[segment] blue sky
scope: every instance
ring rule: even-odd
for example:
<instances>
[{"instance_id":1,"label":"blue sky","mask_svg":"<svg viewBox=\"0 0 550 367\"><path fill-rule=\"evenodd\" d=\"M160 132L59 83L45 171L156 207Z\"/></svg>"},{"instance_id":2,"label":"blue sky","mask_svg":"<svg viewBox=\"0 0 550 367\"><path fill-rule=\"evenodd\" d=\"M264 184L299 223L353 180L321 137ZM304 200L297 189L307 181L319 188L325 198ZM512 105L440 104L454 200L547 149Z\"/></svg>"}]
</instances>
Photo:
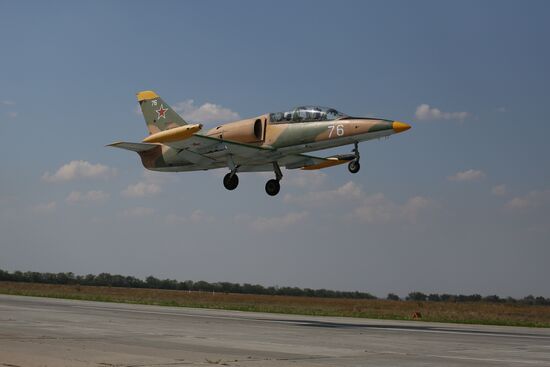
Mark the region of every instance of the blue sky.
<instances>
[{"instance_id":1,"label":"blue sky","mask_svg":"<svg viewBox=\"0 0 550 367\"><path fill-rule=\"evenodd\" d=\"M410 291L475 293L521 296L531 293L550 296L547 281L550 277L550 181L547 108L550 97L549 5L545 2L474 1L470 2L214 2L55 2L5 2L0 13L0 35L3 51L0 60L0 156L0 267L12 270L103 272L214 281L257 282L267 285L291 285L369 291L381 296L391 291L404 295ZM116 140L140 141L146 134L145 123L136 110L135 92L152 88L186 118L210 125L237 117L249 117L306 104L330 105L351 115L369 115L409 122L414 128L388 140L362 143L362 171L352 176L343 166L316 172L285 172L281 193L275 198L266 197L263 187L268 175L242 174L239 189L228 193L220 183L225 170L179 174L152 174L145 172L135 154L103 147ZM347 154L349 146L335 150Z\"/></svg>"}]
</instances>

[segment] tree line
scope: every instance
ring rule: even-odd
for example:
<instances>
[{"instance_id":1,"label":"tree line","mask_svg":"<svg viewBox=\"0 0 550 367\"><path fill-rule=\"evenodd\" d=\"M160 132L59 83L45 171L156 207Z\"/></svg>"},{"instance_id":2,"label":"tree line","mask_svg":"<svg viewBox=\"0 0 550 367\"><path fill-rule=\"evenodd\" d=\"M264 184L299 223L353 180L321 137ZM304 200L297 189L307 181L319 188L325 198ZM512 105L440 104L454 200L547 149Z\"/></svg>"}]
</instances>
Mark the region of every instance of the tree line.
<instances>
[{"instance_id":1,"label":"tree line","mask_svg":"<svg viewBox=\"0 0 550 367\"><path fill-rule=\"evenodd\" d=\"M190 281L192 280L180 281L172 279L159 279L153 276L149 276L144 280L132 276L104 273L99 274L77 275L71 272L59 273L28 272L15 271L11 273L0 269L0 281L26 282L52 284L65 284L135 288L165 289L174 290L231 293L271 295L298 296L335 298L370 299L377 299L371 294L366 292L350 291L339 291L324 289L316 289L293 287L263 286L258 284L222 282Z\"/></svg>"},{"instance_id":2,"label":"tree line","mask_svg":"<svg viewBox=\"0 0 550 367\"><path fill-rule=\"evenodd\" d=\"M299 296L335 298L370 299L377 299L377 297L367 292L349 291L339 291L324 289L317 289L293 287L264 286L257 284L242 283L194 281L190 280L182 281L171 279L159 279L153 276L148 276L145 280L131 276L125 276L117 274L103 273L99 274L77 275L71 272L56 273L42 272L28 272L15 271L11 272L0 269L0 281L7 281L52 284L102 286L136 288L163 289L189 291L270 295ZM550 298L538 297L530 295L520 299L509 297L502 298L496 295L482 296L478 294L467 295L445 294L427 294L415 291L410 293L403 299L393 293L389 293L385 299L396 301L441 302L479 302L539 305L550 306Z\"/></svg>"},{"instance_id":3,"label":"tree line","mask_svg":"<svg viewBox=\"0 0 550 367\"><path fill-rule=\"evenodd\" d=\"M539 305L550 306L550 298L546 298L541 296L536 297L531 295L518 299L511 297L500 297L497 295L492 295L484 296L477 294L468 295L456 294L437 294L435 293L427 294L418 291L409 293L405 300L412 301L444 302L452 302L456 303L467 302L476 302L499 303L515 304L534 305ZM387 295L387 299L397 301L401 300L396 294L391 293Z\"/></svg>"}]
</instances>

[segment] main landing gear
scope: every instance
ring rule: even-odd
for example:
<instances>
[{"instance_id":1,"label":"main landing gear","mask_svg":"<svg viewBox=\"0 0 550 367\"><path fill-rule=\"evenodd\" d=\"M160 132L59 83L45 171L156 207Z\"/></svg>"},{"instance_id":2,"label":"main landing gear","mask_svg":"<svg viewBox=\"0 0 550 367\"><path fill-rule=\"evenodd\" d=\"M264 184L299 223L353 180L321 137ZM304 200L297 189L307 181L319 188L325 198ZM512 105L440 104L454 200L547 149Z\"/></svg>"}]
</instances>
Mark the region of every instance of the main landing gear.
<instances>
[{"instance_id":1,"label":"main landing gear","mask_svg":"<svg viewBox=\"0 0 550 367\"><path fill-rule=\"evenodd\" d=\"M234 190L238 185L239 181L238 177L236 173L232 173L230 172L224 176L223 183L224 187L228 190Z\"/></svg>"},{"instance_id":2,"label":"main landing gear","mask_svg":"<svg viewBox=\"0 0 550 367\"><path fill-rule=\"evenodd\" d=\"M355 155L355 159L351 161L350 162L348 165L348 169L350 172L355 174L355 173L359 172L360 168L360 164L359 162L360 156L358 148L358 144L356 141L354 144L354 148L352 151Z\"/></svg>"},{"instance_id":3,"label":"main landing gear","mask_svg":"<svg viewBox=\"0 0 550 367\"><path fill-rule=\"evenodd\" d=\"M224 186L227 190L233 190L237 187L239 183L239 179L236 173L240 165L236 165L232 164L232 168L230 172L224 176L223 182Z\"/></svg>"},{"instance_id":4,"label":"main landing gear","mask_svg":"<svg viewBox=\"0 0 550 367\"><path fill-rule=\"evenodd\" d=\"M275 172L276 177L277 178L268 180L265 186L266 193L271 196L274 196L278 194L280 190L280 185L279 181L281 180L283 176L279 166L277 162L273 162L274 174Z\"/></svg>"},{"instance_id":5,"label":"main landing gear","mask_svg":"<svg viewBox=\"0 0 550 367\"><path fill-rule=\"evenodd\" d=\"M280 190L280 181L283 176L280 167L277 162L273 162L273 168L276 178L268 180L265 186L265 190L268 195L273 196L277 195ZM228 190L232 190L236 189L239 183L239 179L236 173L239 167L240 166L235 166L232 170L224 176L223 183L224 187Z\"/></svg>"},{"instance_id":6,"label":"main landing gear","mask_svg":"<svg viewBox=\"0 0 550 367\"><path fill-rule=\"evenodd\" d=\"M265 186L266 193L271 196L274 196L278 194L280 190L280 184L278 180L274 179L269 179L271 180L268 180Z\"/></svg>"}]
</instances>

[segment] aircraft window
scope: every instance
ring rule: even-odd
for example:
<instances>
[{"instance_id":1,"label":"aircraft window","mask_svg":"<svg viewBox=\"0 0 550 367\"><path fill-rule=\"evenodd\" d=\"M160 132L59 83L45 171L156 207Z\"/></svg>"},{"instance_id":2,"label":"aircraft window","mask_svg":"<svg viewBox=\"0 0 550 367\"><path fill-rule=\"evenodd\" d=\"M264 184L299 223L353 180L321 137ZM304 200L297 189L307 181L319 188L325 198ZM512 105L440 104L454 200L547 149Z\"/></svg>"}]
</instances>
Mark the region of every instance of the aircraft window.
<instances>
[{"instance_id":1,"label":"aircraft window","mask_svg":"<svg viewBox=\"0 0 550 367\"><path fill-rule=\"evenodd\" d=\"M296 108L292 111L274 113L270 114L270 121L275 123L280 122L304 122L327 121L335 120L346 116L346 115L334 109L316 106L305 106Z\"/></svg>"},{"instance_id":2,"label":"aircraft window","mask_svg":"<svg viewBox=\"0 0 550 367\"><path fill-rule=\"evenodd\" d=\"M279 113L271 113L270 116L270 121L273 122L278 122L282 121L284 117L282 112L277 112Z\"/></svg>"}]
</instances>

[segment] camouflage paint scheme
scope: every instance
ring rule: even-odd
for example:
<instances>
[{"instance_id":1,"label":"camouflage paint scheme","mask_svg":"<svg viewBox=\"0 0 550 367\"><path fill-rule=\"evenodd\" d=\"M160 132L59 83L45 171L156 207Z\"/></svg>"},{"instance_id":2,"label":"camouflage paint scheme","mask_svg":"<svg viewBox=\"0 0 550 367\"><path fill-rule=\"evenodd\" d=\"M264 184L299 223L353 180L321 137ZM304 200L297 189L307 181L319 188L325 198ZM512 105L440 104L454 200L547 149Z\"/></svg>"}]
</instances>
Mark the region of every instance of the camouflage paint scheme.
<instances>
[{"instance_id":1,"label":"camouflage paint scheme","mask_svg":"<svg viewBox=\"0 0 550 367\"><path fill-rule=\"evenodd\" d=\"M203 133L201 124L188 124L160 97L153 91L144 91L136 94L150 135L142 143L119 142L108 145L137 152L141 158L144 167L151 170L172 172L205 170L226 167L234 172L257 171L274 171L274 163L289 169L318 169L348 162L354 159L358 159L358 155L345 155L322 158L303 154L312 151L330 148L388 136L409 129L409 125L398 121L370 118L359 118L342 115L334 119L306 122L272 121L273 113L220 125Z\"/></svg>"}]
</instances>

